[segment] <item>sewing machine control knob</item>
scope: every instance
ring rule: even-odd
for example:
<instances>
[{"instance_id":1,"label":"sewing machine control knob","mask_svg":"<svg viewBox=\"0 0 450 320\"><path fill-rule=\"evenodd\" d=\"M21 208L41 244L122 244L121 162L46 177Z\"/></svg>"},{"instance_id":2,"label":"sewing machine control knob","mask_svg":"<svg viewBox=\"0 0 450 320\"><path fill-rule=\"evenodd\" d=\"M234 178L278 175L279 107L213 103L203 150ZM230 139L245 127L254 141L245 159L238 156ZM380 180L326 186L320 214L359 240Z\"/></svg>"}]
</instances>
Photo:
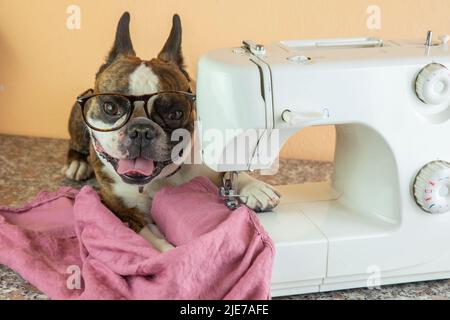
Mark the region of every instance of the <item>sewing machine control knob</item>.
<instances>
[{"instance_id":1,"label":"sewing machine control knob","mask_svg":"<svg viewBox=\"0 0 450 320\"><path fill-rule=\"evenodd\" d=\"M440 44L445 46L449 44L448 43L450 39L450 35L441 35L440 37L439 35Z\"/></svg>"},{"instance_id":2,"label":"sewing machine control knob","mask_svg":"<svg viewBox=\"0 0 450 320\"><path fill-rule=\"evenodd\" d=\"M436 161L429 163L422 168L417 175L414 182L414 196L417 204L425 211L432 214L439 213L444 213L450 211L450 163L442 161Z\"/></svg>"},{"instance_id":3,"label":"sewing machine control knob","mask_svg":"<svg viewBox=\"0 0 450 320\"><path fill-rule=\"evenodd\" d=\"M329 117L329 113L328 109L325 109L321 112L295 112L288 109L287 109L283 111L281 115L281 119L288 124L292 126L294 126L302 123L306 123L318 120L321 120Z\"/></svg>"},{"instance_id":4,"label":"sewing machine control knob","mask_svg":"<svg viewBox=\"0 0 450 320\"><path fill-rule=\"evenodd\" d=\"M422 69L419 73L416 80L416 92L419 99L426 104L437 105L447 101L450 95L450 72L444 65L436 63L431 63Z\"/></svg>"}]
</instances>

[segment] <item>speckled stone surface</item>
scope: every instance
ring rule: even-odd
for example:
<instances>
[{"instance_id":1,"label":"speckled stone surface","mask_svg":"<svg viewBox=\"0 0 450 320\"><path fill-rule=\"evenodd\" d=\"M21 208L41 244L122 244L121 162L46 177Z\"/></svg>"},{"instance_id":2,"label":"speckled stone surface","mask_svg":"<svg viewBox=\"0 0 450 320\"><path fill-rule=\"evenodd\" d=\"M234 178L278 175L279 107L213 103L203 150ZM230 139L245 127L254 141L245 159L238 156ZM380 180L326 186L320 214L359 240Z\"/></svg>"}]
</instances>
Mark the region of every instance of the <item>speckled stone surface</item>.
<instances>
[{"instance_id":1,"label":"speckled stone surface","mask_svg":"<svg viewBox=\"0 0 450 320\"><path fill-rule=\"evenodd\" d=\"M68 142L64 140L0 135L0 205L18 206L33 199L40 190L54 191L61 185L80 187L80 183L74 183L63 178L60 170L64 163ZM450 299L450 280L442 280L398 285L386 286L379 289L358 289L285 297L277 299L316 300L335 299L339 300L348 299L444 299ZM269 176L254 174L259 178L273 185L308 182L324 181L329 179L333 169L333 164L308 161L292 160L281 160L279 172L275 175ZM5 266L0 265L0 300L9 299L15 300L26 299L47 299L46 295L40 292L17 274ZM85 182L95 186L95 179Z\"/></svg>"}]
</instances>

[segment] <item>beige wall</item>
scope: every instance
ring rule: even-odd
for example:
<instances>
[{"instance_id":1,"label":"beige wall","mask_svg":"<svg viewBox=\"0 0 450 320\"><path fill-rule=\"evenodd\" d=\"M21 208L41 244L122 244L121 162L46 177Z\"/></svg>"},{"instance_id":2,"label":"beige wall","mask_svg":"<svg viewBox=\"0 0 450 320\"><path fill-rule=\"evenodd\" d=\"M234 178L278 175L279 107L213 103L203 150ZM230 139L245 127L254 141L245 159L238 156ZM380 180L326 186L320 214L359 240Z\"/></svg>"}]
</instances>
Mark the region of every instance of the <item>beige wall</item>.
<instances>
[{"instance_id":1,"label":"beige wall","mask_svg":"<svg viewBox=\"0 0 450 320\"><path fill-rule=\"evenodd\" d=\"M0 0L0 133L55 137L68 137L66 126L69 111L76 95L93 84L94 75L112 43L115 26L118 18L125 9L132 13L131 30L135 48L142 57L149 58L156 55L168 33L172 13L177 12L181 15L184 28L184 51L189 69L194 74L198 56L209 49L239 45L242 39L253 39L265 43L283 39L370 35L388 38L423 38L430 27L436 34L450 32L450 0L444 0L341 0L249 0L172 0L168 1L140 0ZM284 151L285 156L327 160L332 157L334 133L332 128L311 128L299 134ZM66 29L67 8L71 3L81 7L81 30ZM367 7L373 4L381 7L382 23L380 30L367 30Z\"/></svg>"}]
</instances>

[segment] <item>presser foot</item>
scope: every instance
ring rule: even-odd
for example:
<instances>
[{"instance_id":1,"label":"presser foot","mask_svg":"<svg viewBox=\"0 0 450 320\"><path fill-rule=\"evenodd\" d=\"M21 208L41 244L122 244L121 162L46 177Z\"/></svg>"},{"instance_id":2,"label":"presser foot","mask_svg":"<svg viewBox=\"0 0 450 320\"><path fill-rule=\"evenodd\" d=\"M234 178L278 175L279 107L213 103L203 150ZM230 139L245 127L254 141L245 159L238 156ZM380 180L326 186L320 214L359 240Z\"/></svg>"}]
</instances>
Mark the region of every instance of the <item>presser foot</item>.
<instances>
[{"instance_id":1,"label":"presser foot","mask_svg":"<svg viewBox=\"0 0 450 320\"><path fill-rule=\"evenodd\" d=\"M228 172L224 174L223 181L223 186L219 190L219 195L224 198L224 203L230 210L234 210L241 206L240 198L247 196L237 194L238 186L238 172Z\"/></svg>"}]
</instances>

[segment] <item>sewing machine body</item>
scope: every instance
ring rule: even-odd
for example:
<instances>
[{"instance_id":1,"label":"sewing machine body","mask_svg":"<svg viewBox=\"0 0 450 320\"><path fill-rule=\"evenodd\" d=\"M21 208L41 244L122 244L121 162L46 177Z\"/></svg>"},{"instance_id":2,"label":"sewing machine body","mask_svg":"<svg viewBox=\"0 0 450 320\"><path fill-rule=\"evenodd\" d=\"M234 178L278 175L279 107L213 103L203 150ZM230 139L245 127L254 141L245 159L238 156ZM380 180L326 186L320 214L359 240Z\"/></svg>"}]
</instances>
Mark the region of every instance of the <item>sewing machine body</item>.
<instances>
[{"instance_id":1,"label":"sewing machine body","mask_svg":"<svg viewBox=\"0 0 450 320\"><path fill-rule=\"evenodd\" d=\"M450 161L450 103L449 82L450 52L445 42L435 45L416 42L382 42L374 38L299 41L286 41L262 48L250 43L244 48L234 48L212 51L203 56L199 64L197 91L197 106L202 130L258 129L258 138L248 147L248 161L224 164L223 157L243 135L238 133L228 136L220 153L207 152L209 141L202 140L203 162L216 171L239 171L269 169L279 152L272 153L269 161L261 161L259 147L276 131L280 149L287 139L303 128L310 126L336 125L335 171L331 182L298 184L276 187L282 195L281 203L274 211L260 214L261 221L275 242L277 251L273 273L273 296L445 278L450 278L450 214L444 204L449 200L446 163L435 160ZM442 165L439 178L445 183L437 191L443 202L439 204L441 213L426 212L417 202L420 185L417 178L421 168L430 163ZM439 87L425 87L430 81L438 83ZM423 84L416 84L419 76L424 78ZM432 63L429 72L421 72Z\"/></svg>"}]
</instances>

